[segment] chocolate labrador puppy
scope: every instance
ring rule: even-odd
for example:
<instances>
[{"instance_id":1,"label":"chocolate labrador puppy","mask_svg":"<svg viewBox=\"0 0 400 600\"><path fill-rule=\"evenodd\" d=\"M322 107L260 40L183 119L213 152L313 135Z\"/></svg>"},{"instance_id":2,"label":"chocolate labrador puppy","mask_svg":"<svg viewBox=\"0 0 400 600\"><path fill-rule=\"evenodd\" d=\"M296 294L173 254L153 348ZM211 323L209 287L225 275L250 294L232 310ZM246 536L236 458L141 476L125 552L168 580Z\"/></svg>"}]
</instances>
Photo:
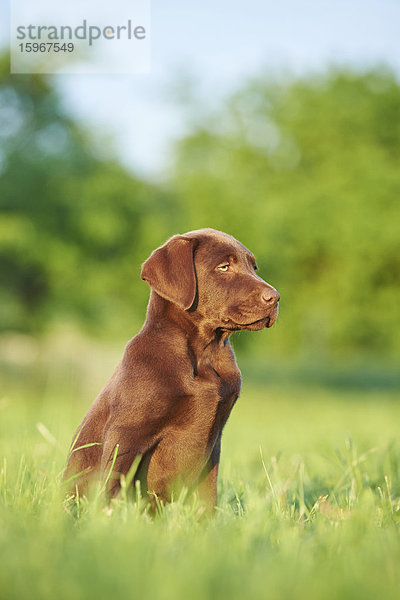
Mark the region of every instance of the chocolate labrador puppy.
<instances>
[{"instance_id":1,"label":"chocolate labrador puppy","mask_svg":"<svg viewBox=\"0 0 400 600\"><path fill-rule=\"evenodd\" d=\"M272 326L277 317L279 293L255 273L257 267L253 254L230 235L211 229L202 229L173 237L153 252L143 265L141 277L152 287L146 320L142 329L127 345L122 359L111 378L92 406L75 434L65 475L80 494L85 494L91 475L95 473L105 481L109 498L119 491L121 473L126 476L136 456L140 462L134 478L140 481L142 491L147 491L151 501L168 502L182 487L197 492L203 505L210 510L217 504L217 478L222 431L240 391L241 377L229 339L232 332L245 329L253 331Z\"/></svg>"}]
</instances>

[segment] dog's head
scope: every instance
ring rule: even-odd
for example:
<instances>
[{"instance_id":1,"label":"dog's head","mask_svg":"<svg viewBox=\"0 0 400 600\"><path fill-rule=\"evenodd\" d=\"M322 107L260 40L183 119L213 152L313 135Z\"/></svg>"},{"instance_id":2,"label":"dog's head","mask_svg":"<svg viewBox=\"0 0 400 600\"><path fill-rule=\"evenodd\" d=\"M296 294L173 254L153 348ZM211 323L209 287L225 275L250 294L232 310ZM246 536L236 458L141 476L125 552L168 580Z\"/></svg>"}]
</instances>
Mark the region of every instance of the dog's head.
<instances>
[{"instance_id":1,"label":"dog's head","mask_svg":"<svg viewBox=\"0 0 400 600\"><path fill-rule=\"evenodd\" d=\"M254 256L248 249L230 235L211 229L202 229L174 236L162 246L154 251L143 265L141 276L158 295L178 306L181 310L199 314L215 328L234 331L242 329L255 330L273 326L278 314L278 304L280 297L276 289L259 277L256 272L257 267Z\"/></svg>"}]
</instances>

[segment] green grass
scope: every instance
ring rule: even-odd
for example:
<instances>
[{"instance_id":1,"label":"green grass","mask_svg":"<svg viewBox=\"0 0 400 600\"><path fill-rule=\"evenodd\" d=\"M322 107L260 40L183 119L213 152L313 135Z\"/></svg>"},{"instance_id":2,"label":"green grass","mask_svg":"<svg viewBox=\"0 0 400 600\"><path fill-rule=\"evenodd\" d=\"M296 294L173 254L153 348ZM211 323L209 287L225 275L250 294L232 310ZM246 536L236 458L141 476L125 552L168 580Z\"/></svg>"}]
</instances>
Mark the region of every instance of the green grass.
<instances>
[{"instance_id":1,"label":"green grass","mask_svg":"<svg viewBox=\"0 0 400 600\"><path fill-rule=\"evenodd\" d=\"M49 371L40 363L29 370L6 372L4 394L0 399L0 599L65 599L84 600L108 598L200 599L311 599L398 598L400 584L400 445L399 441L400 399L396 386L376 387L372 390L344 386L273 383L247 378L241 397L224 431L220 476L220 505L213 521L202 521L198 505L179 501L163 510L157 518L151 520L136 503L119 498L109 510L99 503L82 503L78 518L67 513L59 482L70 438L99 384L71 368Z\"/></svg>"}]
</instances>

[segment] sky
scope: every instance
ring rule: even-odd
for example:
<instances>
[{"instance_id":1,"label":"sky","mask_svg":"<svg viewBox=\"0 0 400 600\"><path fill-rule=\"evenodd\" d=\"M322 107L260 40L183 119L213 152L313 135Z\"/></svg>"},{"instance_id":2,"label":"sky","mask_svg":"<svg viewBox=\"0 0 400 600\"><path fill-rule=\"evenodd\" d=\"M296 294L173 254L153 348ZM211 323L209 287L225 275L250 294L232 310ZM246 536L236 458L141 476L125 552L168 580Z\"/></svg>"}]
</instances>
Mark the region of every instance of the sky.
<instances>
[{"instance_id":1,"label":"sky","mask_svg":"<svg viewBox=\"0 0 400 600\"><path fill-rule=\"evenodd\" d=\"M194 85L198 103L219 103L247 79L265 71L278 75L286 72L296 75L319 72L331 65L345 65L361 69L380 63L390 65L400 77L400 0L204 0L200 3L191 3L175 0L151 0L151 73L136 75L57 75L53 77L68 111L85 125L96 131L105 145L111 144L123 164L138 175L151 178L161 177L169 165L174 141L183 135L188 125L184 109L175 101L177 88L182 95ZM9 37L9 0L0 0L0 46L6 49Z\"/></svg>"}]
</instances>

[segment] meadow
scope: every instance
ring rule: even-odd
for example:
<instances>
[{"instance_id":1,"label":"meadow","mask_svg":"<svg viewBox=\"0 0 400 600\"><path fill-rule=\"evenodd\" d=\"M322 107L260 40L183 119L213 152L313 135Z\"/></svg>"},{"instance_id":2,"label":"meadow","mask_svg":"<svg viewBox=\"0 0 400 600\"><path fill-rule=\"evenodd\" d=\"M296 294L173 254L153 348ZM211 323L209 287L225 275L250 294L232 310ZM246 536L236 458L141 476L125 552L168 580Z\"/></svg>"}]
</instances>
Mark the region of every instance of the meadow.
<instances>
[{"instance_id":1,"label":"meadow","mask_svg":"<svg viewBox=\"0 0 400 600\"><path fill-rule=\"evenodd\" d=\"M141 504L123 495L106 508L101 501L82 502L73 516L62 493L60 480L71 435L120 354L120 347L105 351L84 343L42 348L13 340L7 344L7 359L0 368L3 382L0 403L0 598L7 600L132 598L253 599L397 598L400 587L400 444L399 439L400 401L398 373L371 364L368 368L321 366L308 373L303 364L292 367L267 361L251 365L242 360L244 384L241 396L225 428L219 482L219 506L213 519L205 520L196 501L179 499L151 519Z\"/></svg>"},{"instance_id":2,"label":"meadow","mask_svg":"<svg viewBox=\"0 0 400 600\"><path fill-rule=\"evenodd\" d=\"M183 70L171 99L184 127L166 154L165 172L148 177L121 164L106 127L94 130L69 110L60 84L46 75L10 75L8 54L0 57L0 600L84 600L108 598L202 599L398 599L400 587L400 373L398 368L400 352L400 239L398 214L400 141L400 88L398 74L382 64L334 67L299 77L262 72L242 81L225 99L203 96L200 79L191 90ZM212 520L205 520L196 500L179 498L153 518L125 493L107 507L100 498L72 509L62 491L61 478L73 432L121 356L123 342L142 325L150 289L140 278L140 264L171 235L209 226L233 234L256 254L260 276L277 288L281 296L279 321L268 333L237 335L234 341L244 377L243 391L223 433L218 507ZM156 125L145 135L157 135Z\"/></svg>"}]
</instances>

